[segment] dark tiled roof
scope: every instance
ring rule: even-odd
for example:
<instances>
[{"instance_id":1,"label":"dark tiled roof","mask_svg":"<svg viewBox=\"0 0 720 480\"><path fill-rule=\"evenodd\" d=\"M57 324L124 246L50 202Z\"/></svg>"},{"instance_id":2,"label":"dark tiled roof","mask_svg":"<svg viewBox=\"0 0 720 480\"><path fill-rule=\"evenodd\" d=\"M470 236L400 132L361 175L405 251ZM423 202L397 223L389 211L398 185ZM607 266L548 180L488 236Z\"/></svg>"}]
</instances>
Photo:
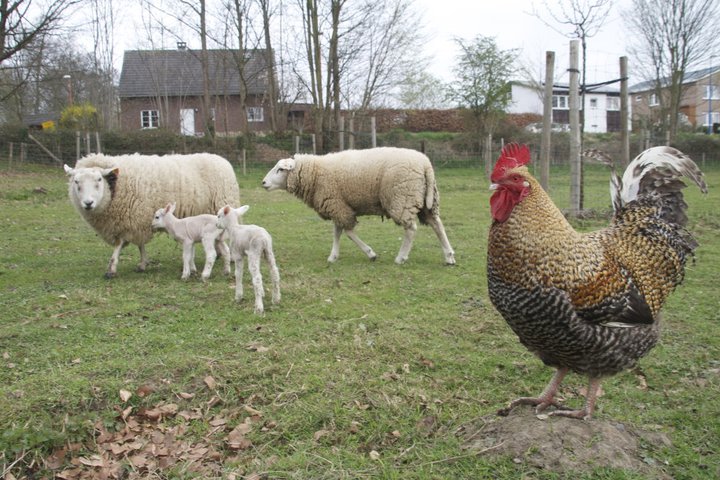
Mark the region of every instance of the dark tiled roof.
<instances>
[{"instance_id":1,"label":"dark tiled roof","mask_svg":"<svg viewBox=\"0 0 720 480\"><path fill-rule=\"evenodd\" d=\"M174 96L198 96L203 94L203 87L200 50L179 49L177 50L135 50L125 51L119 85L119 97ZM239 72L239 50L208 50L209 62L210 91L211 95L236 95L240 92ZM249 95L263 95L266 91L265 50L246 50L245 76Z\"/></svg>"},{"instance_id":2,"label":"dark tiled roof","mask_svg":"<svg viewBox=\"0 0 720 480\"><path fill-rule=\"evenodd\" d=\"M684 84L694 83L707 77L712 73L720 72L720 66L711 67L685 73L684 80ZM632 85L629 88L629 93L635 93L649 91L655 89L656 81L654 80L649 80ZM665 77L661 79L661 84L664 88L669 85L669 77Z\"/></svg>"}]
</instances>

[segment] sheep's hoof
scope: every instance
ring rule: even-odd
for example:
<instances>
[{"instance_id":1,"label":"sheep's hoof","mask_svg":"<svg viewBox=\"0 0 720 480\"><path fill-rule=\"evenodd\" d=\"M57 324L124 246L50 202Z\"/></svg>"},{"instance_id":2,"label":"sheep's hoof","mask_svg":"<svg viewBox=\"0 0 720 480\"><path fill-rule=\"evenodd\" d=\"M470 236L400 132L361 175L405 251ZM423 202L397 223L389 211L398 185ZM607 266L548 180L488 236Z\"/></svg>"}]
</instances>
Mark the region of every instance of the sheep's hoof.
<instances>
[{"instance_id":1,"label":"sheep's hoof","mask_svg":"<svg viewBox=\"0 0 720 480\"><path fill-rule=\"evenodd\" d=\"M327 260L328 263L335 263L337 261L338 257L336 256L329 256Z\"/></svg>"},{"instance_id":2,"label":"sheep's hoof","mask_svg":"<svg viewBox=\"0 0 720 480\"><path fill-rule=\"evenodd\" d=\"M407 260L407 258L404 258L398 257L395 259L395 263L399 265L400 265L404 264Z\"/></svg>"},{"instance_id":3,"label":"sheep's hoof","mask_svg":"<svg viewBox=\"0 0 720 480\"><path fill-rule=\"evenodd\" d=\"M377 255L373 255L368 257L371 262L372 262L376 261L377 257Z\"/></svg>"},{"instance_id":4,"label":"sheep's hoof","mask_svg":"<svg viewBox=\"0 0 720 480\"><path fill-rule=\"evenodd\" d=\"M105 278L109 280L115 278L116 274L115 272L106 272L104 276Z\"/></svg>"}]
</instances>

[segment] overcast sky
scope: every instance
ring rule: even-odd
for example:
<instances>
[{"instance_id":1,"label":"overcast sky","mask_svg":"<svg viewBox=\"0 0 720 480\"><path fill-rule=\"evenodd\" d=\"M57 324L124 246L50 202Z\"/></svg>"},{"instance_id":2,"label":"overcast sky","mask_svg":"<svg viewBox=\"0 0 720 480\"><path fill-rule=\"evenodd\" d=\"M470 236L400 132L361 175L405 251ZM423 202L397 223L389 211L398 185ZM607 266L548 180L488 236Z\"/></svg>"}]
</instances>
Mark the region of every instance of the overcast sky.
<instances>
[{"instance_id":1,"label":"overcast sky","mask_svg":"<svg viewBox=\"0 0 720 480\"><path fill-rule=\"evenodd\" d=\"M453 38L459 37L468 40L478 35L494 37L500 49L519 49L522 62L540 77L544 78L545 51L555 51L556 81L566 81L569 55L569 39L556 32L531 13L533 4L542 8L543 1L530 0L415 0L418 8L425 13L425 27L432 39L427 45L427 52L434 57L431 69L432 73L446 80L450 79L457 51ZM625 26L621 16L622 10L630 8L631 0L615 0L610 14L600 32L588 40L588 82L599 82L619 77L619 57L627 55ZM547 4L554 5L558 0L547 0ZM629 66L632 75L632 64L630 59ZM546 19L551 22L549 14Z\"/></svg>"}]
</instances>

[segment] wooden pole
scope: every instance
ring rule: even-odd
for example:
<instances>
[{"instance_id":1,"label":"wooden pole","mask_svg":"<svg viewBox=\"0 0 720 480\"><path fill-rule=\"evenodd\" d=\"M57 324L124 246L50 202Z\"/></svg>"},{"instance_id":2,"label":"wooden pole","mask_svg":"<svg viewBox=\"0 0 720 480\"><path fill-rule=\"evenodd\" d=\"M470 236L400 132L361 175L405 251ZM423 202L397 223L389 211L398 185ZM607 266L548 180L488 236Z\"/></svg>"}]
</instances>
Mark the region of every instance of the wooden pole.
<instances>
[{"instance_id":1,"label":"wooden pole","mask_svg":"<svg viewBox=\"0 0 720 480\"><path fill-rule=\"evenodd\" d=\"M348 122L349 123L348 132L348 148L351 149L351 150L355 148L355 138L354 119L355 118L351 117Z\"/></svg>"},{"instance_id":2,"label":"wooden pole","mask_svg":"<svg viewBox=\"0 0 720 480\"><path fill-rule=\"evenodd\" d=\"M338 147L339 151L343 151L345 148L345 130L344 132L345 124L345 118L341 115L338 120Z\"/></svg>"},{"instance_id":3,"label":"wooden pole","mask_svg":"<svg viewBox=\"0 0 720 480\"><path fill-rule=\"evenodd\" d=\"M13 154L14 144L15 143L11 142L9 144L9 159L8 168L10 169L13 159Z\"/></svg>"},{"instance_id":4,"label":"wooden pole","mask_svg":"<svg viewBox=\"0 0 720 480\"><path fill-rule=\"evenodd\" d=\"M62 165L62 160L55 155L48 149L38 140L31 134L28 134L28 138L32 140L34 142L47 154L54 160L58 163Z\"/></svg>"},{"instance_id":5,"label":"wooden pole","mask_svg":"<svg viewBox=\"0 0 720 480\"><path fill-rule=\"evenodd\" d=\"M243 148L242 151L242 171L243 176L246 176L247 175L246 170L246 164L247 154L247 150Z\"/></svg>"},{"instance_id":6,"label":"wooden pole","mask_svg":"<svg viewBox=\"0 0 720 480\"><path fill-rule=\"evenodd\" d=\"M81 139L80 132L76 130L76 160L80 159L81 157Z\"/></svg>"},{"instance_id":7,"label":"wooden pole","mask_svg":"<svg viewBox=\"0 0 720 480\"><path fill-rule=\"evenodd\" d=\"M620 76L621 80L620 93L620 120L621 142L621 161L623 166L628 166L630 159L630 140L629 117L629 102L628 79L628 58L624 56L619 59L620 67Z\"/></svg>"},{"instance_id":8,"label":"wooden pole","mask_svg":"<svg viewBox=\"0 0 720 480\"><path fill-rule=\"evenodd\" d=\"M295 139L295 153L299 153L300 152L299 147L300 149L300 136L298 135L296 135L294 141Z\"/></svg>"},{"instance_id":9,"label":"wooden pole","mask_svg":"<svg viewBox=\"0 0 720 480\"><path fill-rule=\"evenodd\" d=\"M316 135L314 132L311 136L312 140L312 153L315 154L317 153L317 146L316 139Z\"/></svg>"},{"instance_id":10,"label":"wooden pole","mask_svg":"<svg viewBox=\"0 0 720 480\"><path fill-rule=\"evenodd\" d=\"M370 117L371 129L371 144L374 149L377 145L376 126L376 120L375 116Z\"/></svg>"},{"instance_id":11,"label":"wooden pole","mask_svg":"<svg viewBox=\"0 0 720 480\"><path fill-rule=\"evenodd\" d=\"M579 98L579 40L570 40L570 47L569 90L569 109L570 131L569 159L570 165L570 216L577 217L581 209L581 175L582 177L580 149Z\"/></svg>"},{"instance_id":12,"label":"wooden pole","mask_svg":"<svg viewBox=\"0 0 720 480\"><path fill-rule=\"evenodd\" d=\"M98 153L102 153L101 147L100 136L99 132L97 131L95 132L96 148L96 152Z\"/></svg>"},{"instance_id":13,"label":"wooden pole","mask_svg":"<svg viewBox=\"0 0 720 480\"><path fill-rule=\"evenodd\" d=\"M546 70L543 103L543 127L541 140L540 161L540 181L542 188L549 192L550 162L552 123L552 101L553 93L554 73L555 53L552 51L546 51Z\"/></svg>"}]
</instances>

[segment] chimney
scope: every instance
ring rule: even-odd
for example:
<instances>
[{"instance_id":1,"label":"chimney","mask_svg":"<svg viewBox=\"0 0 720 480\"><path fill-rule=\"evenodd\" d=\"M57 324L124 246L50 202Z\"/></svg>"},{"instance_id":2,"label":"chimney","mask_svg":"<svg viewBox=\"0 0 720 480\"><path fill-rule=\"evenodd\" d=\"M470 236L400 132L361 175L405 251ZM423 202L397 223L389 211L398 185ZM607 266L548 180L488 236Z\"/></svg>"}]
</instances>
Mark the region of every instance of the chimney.
<instances>
[{"instance_id":1,"label":"chimney","mask_svg":"<svg viewBox=\"0 0 720 480\"><path fill-rule=\"evenodd\" d=\"M187 46L186 42L182 41L178 41L177 44L177 49L180 50L186 50Z\"/></svg>"}]
</instances>

